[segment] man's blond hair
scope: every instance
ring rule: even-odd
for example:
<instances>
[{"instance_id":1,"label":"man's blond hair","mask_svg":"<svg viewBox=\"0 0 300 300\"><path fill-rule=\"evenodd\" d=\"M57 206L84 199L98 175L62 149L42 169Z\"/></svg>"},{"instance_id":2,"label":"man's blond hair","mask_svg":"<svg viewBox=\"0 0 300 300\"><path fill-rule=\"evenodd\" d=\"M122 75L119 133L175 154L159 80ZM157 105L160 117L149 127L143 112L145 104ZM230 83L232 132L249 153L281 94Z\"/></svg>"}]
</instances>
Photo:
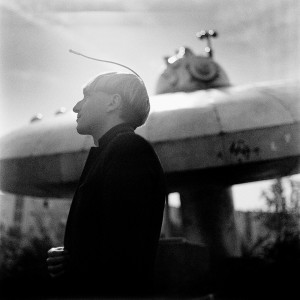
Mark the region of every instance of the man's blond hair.
<instances>
[{"instance_id":1,"label":"man's blond hair","mask_svg":"<svg viewBox=\"0 0 300 300\"><path fill-rule=\"evenodd\" d=\"M110 73L106 73L98 75L86 84L84 90L88 93L93 93L102 92L110 94L120 94L122 101L121 112L120 116L123 120L131 125L134 129L144 124L149 114L150 108L149 98L144 82L140 78L133 74L121 73L114 72Z\"/></svg>"}]
</instances>

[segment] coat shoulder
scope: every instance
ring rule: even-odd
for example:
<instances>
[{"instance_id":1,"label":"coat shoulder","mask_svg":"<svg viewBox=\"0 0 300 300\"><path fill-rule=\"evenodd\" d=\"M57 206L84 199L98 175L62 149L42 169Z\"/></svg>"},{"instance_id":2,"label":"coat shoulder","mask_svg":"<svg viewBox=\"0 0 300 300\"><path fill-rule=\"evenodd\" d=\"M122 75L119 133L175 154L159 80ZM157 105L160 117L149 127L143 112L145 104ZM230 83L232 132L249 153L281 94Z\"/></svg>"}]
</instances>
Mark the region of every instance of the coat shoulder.
<instances>
[{"instance_id":1,"label":"coat shoulder","mask_svg":"<svg viewBox=\"0 0 300 300\"><path fill-rule=\"evenodd\" d=\"M124 133L117 135L111 142L109 146L109 150L113 152L122 153L122 155L126 155L127 154L129 155L141 153L154 153L154 151L152 147L149 142L142 137L134 133Z\"/></svg>"}]
</instances>

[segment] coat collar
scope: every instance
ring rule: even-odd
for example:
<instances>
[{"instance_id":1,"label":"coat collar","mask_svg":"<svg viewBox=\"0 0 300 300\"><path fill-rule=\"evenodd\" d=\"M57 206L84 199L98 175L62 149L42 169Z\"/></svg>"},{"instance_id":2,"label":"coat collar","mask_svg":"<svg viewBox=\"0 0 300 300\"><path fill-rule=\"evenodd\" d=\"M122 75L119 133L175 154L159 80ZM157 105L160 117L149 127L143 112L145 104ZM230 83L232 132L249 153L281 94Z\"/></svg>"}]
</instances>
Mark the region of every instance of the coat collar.
<instances>
[{"instance_id":1,"label":"coat collar","mask_svg":"<svg viewBox=\"0 0 300 300\"><path fill-rule=\"evenodd\" d=\"M118 125L117 125L112 128L103 135L98 141L98 147L94 147L100 149L102 150L115 136L116 136L121 133L130 132L134 133L132 132L134 132L133 126L132 128L128 123L123 123Z\"/></svg>"},{"instance_id":2,"label":"coat collar","mask_svg":"<svg viewBox=\"0 0 300 300\"><path fill-rule=\"evenodd\" d=\"M133 133L134 131L133 127L126 123L122 123L122 124L117 125L112 128L103 135L98 141L98 147L91 147L81 176L80 178L81 186L86 181L86 177L91 171L95 165L95 161L104 148L110 143L110 141L120 133L131 132Z\"/></svg>"}]
</instances>

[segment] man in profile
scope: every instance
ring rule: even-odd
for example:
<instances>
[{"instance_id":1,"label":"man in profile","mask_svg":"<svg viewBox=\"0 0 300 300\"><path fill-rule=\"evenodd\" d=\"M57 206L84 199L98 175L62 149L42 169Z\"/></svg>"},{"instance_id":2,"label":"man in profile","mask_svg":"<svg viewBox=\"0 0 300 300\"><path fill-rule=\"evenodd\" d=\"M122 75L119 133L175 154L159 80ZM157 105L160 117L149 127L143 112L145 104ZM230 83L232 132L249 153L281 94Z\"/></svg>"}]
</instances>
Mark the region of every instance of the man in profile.
<instances>
[{"instance_id":1,"label":"man in profile","mask_svg":"<svg viewBox=\"0 0 300 300\"><path fill-rule=\"evenodd\" d=\"M77 130L79 134L92 136L96 147L91 148L71 205L65 232L64 247L49 249L47 262L49 274L70 289L70 294L119 296L146 295L151 291L155 258L161 227L165 198L164 174L158 158L150 144L133 130L145 123L150 110L149 98L143 82L140 78L132 74L116 73L99 74L83 88L84 98L74 106L73 110L77 115Z\"/></svg>"}]
</instances>

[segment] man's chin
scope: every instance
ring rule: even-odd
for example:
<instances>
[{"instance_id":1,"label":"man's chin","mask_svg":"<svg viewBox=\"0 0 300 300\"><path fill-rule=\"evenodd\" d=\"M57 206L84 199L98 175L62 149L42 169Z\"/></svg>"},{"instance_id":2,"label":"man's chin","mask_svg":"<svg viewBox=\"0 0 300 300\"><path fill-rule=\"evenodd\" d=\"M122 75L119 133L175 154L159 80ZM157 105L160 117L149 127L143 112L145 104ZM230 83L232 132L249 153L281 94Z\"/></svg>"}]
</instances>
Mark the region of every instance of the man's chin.
<instances>
[{"instance_id":1,"label":"man's chin","mask_svg":"<svg viewBox=\"0 0 300 300\"><path fill-rule=\"evenodd\" d=\"M78 134L85 135L86 134L84 130L77 125L76 129L78 133Z\"/></svg>"}]
</instances>

